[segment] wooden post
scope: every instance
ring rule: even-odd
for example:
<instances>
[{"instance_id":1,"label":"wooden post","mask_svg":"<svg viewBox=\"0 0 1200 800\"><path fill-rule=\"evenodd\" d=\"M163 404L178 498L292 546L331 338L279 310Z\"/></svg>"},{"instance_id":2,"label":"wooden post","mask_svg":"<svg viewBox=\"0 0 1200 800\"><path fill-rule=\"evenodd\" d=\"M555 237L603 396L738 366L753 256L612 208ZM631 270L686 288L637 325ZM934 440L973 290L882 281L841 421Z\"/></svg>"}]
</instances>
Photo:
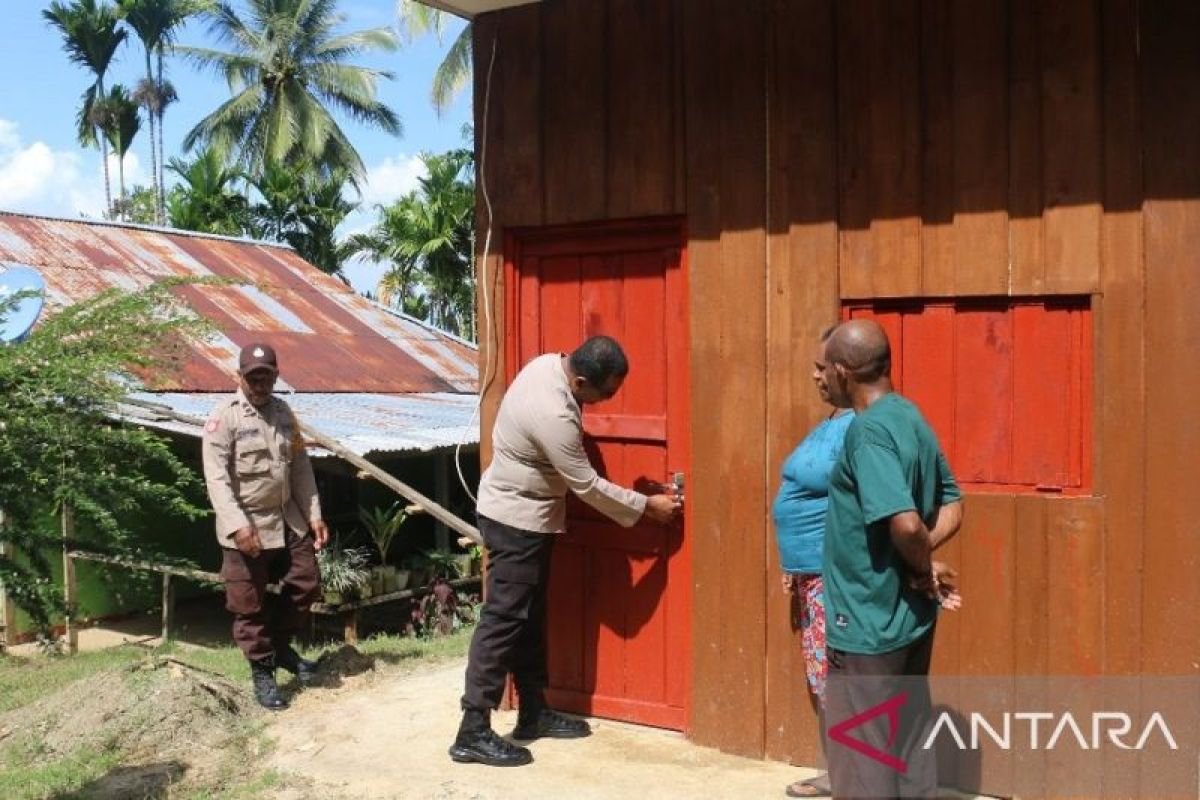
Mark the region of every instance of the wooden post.
<instances>
[{"instance_id":1,"label":"wooden post","mask_svg":"<svg viewBox=\"0 0 1200 800\"><path fill-rule=\"evenodd\" d=\"M63 562L64 597L66 609L65 625L68 655L78 653L78 630L75 620L78 599L77 594L77 586L74 560L71 555L71 546L75 533L74 508L68 503L64 503L62 509Z\"/></svg>"},{"instance_id":2,"label":"wooden post","mask_svg":"<svg viewBox=\"0 0 1200 800\"><path fill-rule=\"evenodd\" d=\"M343 613L344 631L344 640L346 644L357 645L358 641L358 623L359 613L357 608L353 608Z\"/></svg>"},{"instance_id":3,"label":"wooden post","mask_svg":"<svg viewBox=\"0 0 1200 800\"><path fill-rule=\"evenodd\" d=\"M162 639L164 644L173 637L175 617L175 586L172 580L173 576L169 573L164 572L162 576Z\"/></svg>"},{"instance_id":4,"label":"wooden post","mask_svg":"<svg viewBox=\"0 0 1200 800\"><path fill-rule=\"evenodd\" d=\"M4 653L11 645L15 638L16 633L15 626L15 605L12 601L2 581L0 581L0 653ZM14 555L12 544L6 540L0 540L0 559L11 559ZM4 512L0 509L0 532L4 529L7 521Z\"/></svg>"},{"instance_id":5,"label":"wooden post","mask_svg":"<svg viewBox=\"0 0 1200 800\"><path fill-rule=\"evenodd\" d=\"M438 453L435 457L436 461L435 478L435 495L437 503L444 507L450 504L450 456L444 451ZM449 530L443 521L437 520L435 524L435 540L436 548L442 552L449 552Z\"/></svg>"}]
</instances>

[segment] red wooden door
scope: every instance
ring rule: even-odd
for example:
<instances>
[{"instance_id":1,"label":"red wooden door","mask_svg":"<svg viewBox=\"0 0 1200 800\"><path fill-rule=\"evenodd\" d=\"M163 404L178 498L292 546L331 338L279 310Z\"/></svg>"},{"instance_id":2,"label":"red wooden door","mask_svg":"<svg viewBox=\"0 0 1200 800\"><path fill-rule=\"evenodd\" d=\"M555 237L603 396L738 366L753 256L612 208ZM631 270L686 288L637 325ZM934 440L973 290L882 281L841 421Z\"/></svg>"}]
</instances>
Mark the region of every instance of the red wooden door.
<instances>
[{"instance_id":1,"label":"red wooden door","mask_svg":"<svg viewBox=\"0 0 1200 800\"><path fill-rule=\"evenodd\" d=\"M619 340L628 354L631 372L614 399L584 408L585 440L594 465L609 480L646 491L651 483L667 482L675 472L686 472L688 458L686 289L683 221L678 219L658 219L510 231L506 242L508 380L530 359L544 352L569 352L589 335L606 334ZM690 567L685 522L668 529L646 522L625 530L570 496L566 534L556 541L550 586L548 636L551 704L566 710L681 730L686 727L690 663Z\"/></svg>"}]
</instances>

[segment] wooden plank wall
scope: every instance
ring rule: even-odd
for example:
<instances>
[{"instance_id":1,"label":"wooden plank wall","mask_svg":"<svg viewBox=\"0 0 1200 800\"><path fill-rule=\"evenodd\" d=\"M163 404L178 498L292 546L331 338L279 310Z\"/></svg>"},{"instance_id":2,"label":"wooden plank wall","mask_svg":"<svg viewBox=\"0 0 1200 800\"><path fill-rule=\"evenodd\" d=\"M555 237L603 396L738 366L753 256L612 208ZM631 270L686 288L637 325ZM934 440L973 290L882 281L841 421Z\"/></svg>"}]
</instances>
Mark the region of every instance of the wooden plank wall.
<instances>
[{"instance_id":1,"label":"wooden plank wall","mask_svg":"<svg viewBox=\"0 0 1200 800\"><path fill-rule=\"evenodd\" d=\"M1196 672L1200 633L1178 624L1200 608L1200 542L1177 488L1200 467L1200 431L1188 411L1200 385L1200 364L1185 347L1200 335L1200 316L1187 303L1200 292L1200 6L1188 0L748 0L551 0L476 18L476 130L495 209L492 269L504 226L686 213L690 238L693 402L694 626L692 734L698 741L735 752L813 762L817 746L787 601L780 591L768 509L783 458L823 412L809 381L811 344L845 298L1071 294L1092 295L1096 346L1094 498L970 496L965 531L945 552L961 568L968 606L939 627L936 669L969 674ZM498 41L489 119L481 120L491 42ZM980 780L1001 785L1011 767L1000 763ZM494 386L485 402L485 433L500 395Z\"/></svg>"}]
</instances>

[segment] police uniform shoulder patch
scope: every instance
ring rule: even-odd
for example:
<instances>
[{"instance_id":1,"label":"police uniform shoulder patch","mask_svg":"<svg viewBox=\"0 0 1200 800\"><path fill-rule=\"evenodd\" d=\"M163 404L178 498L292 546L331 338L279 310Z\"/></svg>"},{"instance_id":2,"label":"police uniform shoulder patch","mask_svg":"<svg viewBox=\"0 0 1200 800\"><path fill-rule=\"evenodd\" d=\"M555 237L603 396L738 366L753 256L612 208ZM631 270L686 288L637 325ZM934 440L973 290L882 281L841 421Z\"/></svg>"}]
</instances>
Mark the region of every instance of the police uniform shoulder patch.
<instances>
[{"instance_id":1,"label":"police uniform shoulder patch","mask_svg":"<svg viewBox=\"0 0 1200 800\"><path fill-rule=\"evenodd\" d=\"M218 417L210 417L206 423L204 429L208 433L214 433L219 429L220 421Z\"/></svg>"}]
</instances>

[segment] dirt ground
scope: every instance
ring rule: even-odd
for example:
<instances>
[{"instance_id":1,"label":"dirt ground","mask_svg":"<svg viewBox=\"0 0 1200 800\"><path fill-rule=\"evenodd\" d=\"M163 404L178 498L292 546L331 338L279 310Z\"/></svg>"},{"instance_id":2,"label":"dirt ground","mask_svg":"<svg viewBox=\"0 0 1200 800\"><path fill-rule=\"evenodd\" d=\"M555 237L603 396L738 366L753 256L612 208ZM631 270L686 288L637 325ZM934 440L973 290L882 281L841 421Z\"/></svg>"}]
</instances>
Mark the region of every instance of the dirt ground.
<instances>
[{"instance_id":1,"label":"dirt ground","mask_svg":"<svg viewBox=\"0 0 1200 800\"><path fill-rule=\"evenodd\" d=\"M580 740L540 740L531 744L535 763L521 768L499 769L451 763L446 751L458 726L458 698L462 690L463 660L402 671L386 668L345 679L339 689L309 689L296 698L291 709L273 716L267 732L277 743L267 765L288 777L297 777L311 789L284 789L275 800L325 797L366 798L435 798L439 800L506 800L510 798L591 800L634 797L643 800L714 797L732 800L782 797L785 784L816 773L787 765L735 757L689 743L679 734L595 719L593 736ZM498 712L492 721L499 732L508 733L515 723L515 712Z\"/></svg>"}]
</instances>

